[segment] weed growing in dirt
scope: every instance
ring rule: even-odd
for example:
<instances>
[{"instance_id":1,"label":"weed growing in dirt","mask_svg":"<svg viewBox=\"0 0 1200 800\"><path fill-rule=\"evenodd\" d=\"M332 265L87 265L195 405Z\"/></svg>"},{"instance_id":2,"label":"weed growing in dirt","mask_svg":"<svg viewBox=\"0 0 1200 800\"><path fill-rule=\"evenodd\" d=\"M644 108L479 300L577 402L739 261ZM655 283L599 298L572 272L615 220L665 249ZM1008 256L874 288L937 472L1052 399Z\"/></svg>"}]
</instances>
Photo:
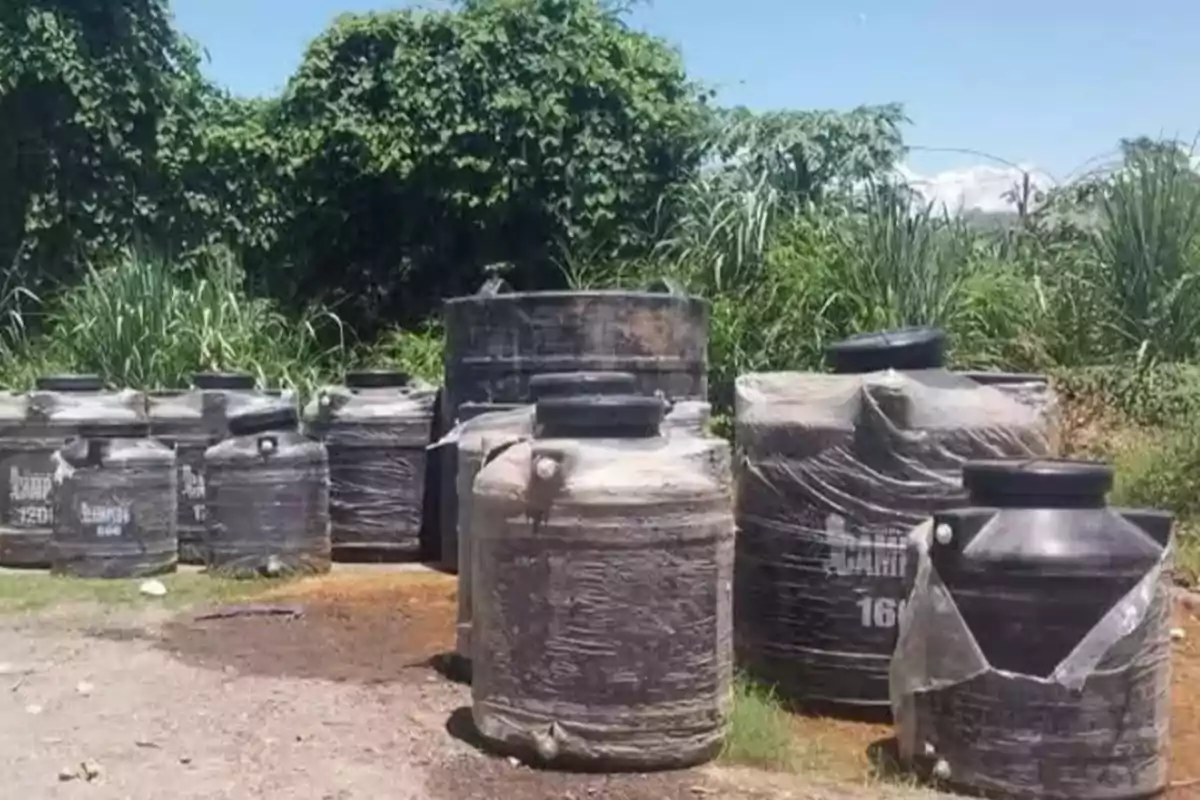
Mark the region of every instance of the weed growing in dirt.
<instances>
[{"instance_id":1,"label":"weed growing in dirt","mask_svg":"<svg viewBox=\"0 0 1200 800\"><path fill-rule=\"evenodd\" d=\"M733 707L730 726L721 760L730 763L769 769L788 770L798 766L798 753L793 737L790 715L782 708L773 690L762 686L743 676L738 676L735 681Z\"/></svg>"}]
</instances>

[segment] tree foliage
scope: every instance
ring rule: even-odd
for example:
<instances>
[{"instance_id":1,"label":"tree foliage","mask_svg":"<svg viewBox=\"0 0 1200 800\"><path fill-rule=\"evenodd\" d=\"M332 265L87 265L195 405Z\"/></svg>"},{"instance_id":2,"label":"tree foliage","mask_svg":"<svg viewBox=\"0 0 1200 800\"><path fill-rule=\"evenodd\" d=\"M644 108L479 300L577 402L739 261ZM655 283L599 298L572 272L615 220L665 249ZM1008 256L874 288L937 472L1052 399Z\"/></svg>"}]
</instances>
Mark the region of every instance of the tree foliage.
<instances>
[{"instance_id":1,"label":"tree foliage","mask_svg":"<svg viewBox=\"0 0 1200 800\"><path fill-rule=\"evenodd\" d=\"M689 175L699 156L696 144L704 112L698 89L688 81L678 54L654 38L627 29L616 14L593 0L478 0L444 13L409 10L342 17L312 44L281 100L280 122L287 133L287 177L293 182L291 223L283 238L294 248L277 262L286 266L285 282L301 296L335 296L355 305L354 318L413 317L426 313L437 297L474 288L482 267L495 261L515 264L510 280L523 286L551 286L559 280L553 262L560 248L592 236L620 242L630 224L651 214L662 191Z\"/></svg>"},{"instance_id":2,"label":"tree foliage","mask_svg":"<svg viewBox=\"0 0 1200 800\"><path fill-rule=\"evenodd\" d=\"M159 181L156 173L161 121L175 110L180 84L197 75L194 50L174 32L164 0L8 0L0 5L0 187L0 264L20 263L25 281L35 283L61 277L80 256L119 247L138 235L153 236L158 222Z\"/></svg>"}]
</instances>

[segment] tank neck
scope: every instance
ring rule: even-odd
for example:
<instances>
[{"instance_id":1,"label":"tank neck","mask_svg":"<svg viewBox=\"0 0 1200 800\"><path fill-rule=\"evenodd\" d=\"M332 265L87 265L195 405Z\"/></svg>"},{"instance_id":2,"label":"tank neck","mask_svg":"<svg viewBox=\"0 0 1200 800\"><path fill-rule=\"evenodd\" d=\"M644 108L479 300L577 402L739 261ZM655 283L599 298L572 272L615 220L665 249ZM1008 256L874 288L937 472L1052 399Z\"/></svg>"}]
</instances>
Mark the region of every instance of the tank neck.
<instances>
[{"instance_id":1,"label":"tank neck","mask_svg":"<svg viewBox=\"0 0 1200 800\"><path fill-rule=\"evenodd\" d=\"M41 376L37 378L35 384L36 390L63 393L93 393L103 391L104 387L103 381L97 374L70 374Z\"/></svg>"},{"instance_id":2,"label":"tank neck","mask_svg":"<svg viewBox=\"0 0 1200 800\"><path fill-rule=\"evenodd\" d=\"M193 386L198 389L205 390L250 391L256 387L256 380L254 376L248 373L195 373L192 380Z\"/></svg>"},{"instance_id":3,"label":"tank neck","mask_svg":"<svg viewBox=\"0 0 1200 800\"><path fill-rule=\"evenodd\" d=\"M295 409L289 407L260 410L256 409L234 415L229 419L227 425L230 434L235 437L252 436L269 432L290 432L298 430L299 424L299 416Z\"/></svg>"},{"instance_id":4,"label":"tank neck","mask_svg":"<svg viewBox=\"0 0 1200 800\"><path fill-rule=\"evenodd\" d=\"M968 462L963 469L963 486L968 491L971 505L995 508L1079 509L1083 510L1107 507L1107 495L1113 485L1113 468L1102 462L1070 460L1039 459L1035 460L984 460Z\"/></svg>"},{"instance_id":5,"label":"tank neck","mask_svg":"<svg viewBox=\"0 0 1200 800\"><path fill-rule=\"evenodd\" d=\"M859 334L829 345L825 352L826 363L837 374L864 374L890 369L901 371L913 371L944 368L945 334L939 328L915 327Z\"/></svg>"},{"instance_id":6,"label":"tank neck","mask_svg":"<svg viewBox=\"0 0 1200 800\"><path fill-rule=\"evenodd\" d=\"M539 400L536 406L535 418L538 438L604 439L608 438L631 439L647 439L659 436L664 413L664 403L660 398L629 395L610 395L612 396L555 397Z\"/></svg>"},{"instance_id":7,"label":"tank neck","mask_svg":"<svg viewBox=\"0 0 1200 800\"><path fill-rule=\"evenodd\" d=\"M578 371L565 373L550 373L532 376L529 382L529 391L531 398L535 401L552 398L621 395L636 395L636 378L632 373L619 371Z\"/></svg>"},{"instance_id":8,"label":"tank neck","mask_svg":"<svg viewBox=\"0 0 1200 800\"><path fill-rule=\"evenodd\" d=\"M408 387L411 383L411 377L407 372L392 370L363 370L346 373L345 386L350 389L400 389Z\"/></svg>"}]
</instances>

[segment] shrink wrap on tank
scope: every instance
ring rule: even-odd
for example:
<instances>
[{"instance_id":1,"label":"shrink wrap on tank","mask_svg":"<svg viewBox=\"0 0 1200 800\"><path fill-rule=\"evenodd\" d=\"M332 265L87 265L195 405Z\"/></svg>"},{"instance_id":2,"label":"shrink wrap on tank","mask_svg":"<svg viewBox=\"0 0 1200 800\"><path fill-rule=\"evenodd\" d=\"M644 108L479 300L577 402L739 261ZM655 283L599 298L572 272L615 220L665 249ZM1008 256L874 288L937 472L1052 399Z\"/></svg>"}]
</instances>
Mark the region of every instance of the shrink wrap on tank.
<instances>
[{"instance_id":1,"label":"shrink wrap on tank","mask_svg":"<svg viewBox=\"0 0 1200 800\"><path fill-rule=\"evenodd\" d=\"M1047 677L993 668L928 555L935 526L929 520L913 529L910 542L915 561L911 591L900 615L898 641L890 669L890 694L901 760L955 786L1003 797L1066 800L1109 800L1154 796L1166 787L1170 680L1170 629L1173 547L1164 548L1160 559L1134 587L1109 609Z\"/></svg>"},{"instance_id":2,"label":"shrink wrap on tank","mask_svg":"<svg viewBox=\"0 0 1200 800\"><path fill-rule=\"evenodd\" d=\"M961 503L964 499L960 467L969 459L1044 456L1048 450L1046 419L1037 409L1002 392L938 368L900 372L891 369L863 374L772 373L743 375L736 382L737 510L739 529L735 586L736 635L739 660L754 676L777 687L786 698L823 705L875 707L886 713L888 667L904 592L907 538L911 528L936 511Z\"/></svg>"}]
</instances>

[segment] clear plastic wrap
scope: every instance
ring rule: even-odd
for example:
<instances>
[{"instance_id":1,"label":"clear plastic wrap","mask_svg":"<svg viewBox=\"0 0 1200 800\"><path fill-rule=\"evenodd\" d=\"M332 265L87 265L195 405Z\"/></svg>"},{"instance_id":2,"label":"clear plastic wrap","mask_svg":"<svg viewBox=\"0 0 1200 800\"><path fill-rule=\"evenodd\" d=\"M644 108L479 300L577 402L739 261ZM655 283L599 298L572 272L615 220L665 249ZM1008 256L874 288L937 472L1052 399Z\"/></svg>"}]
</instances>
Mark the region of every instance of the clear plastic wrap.
<instances>
[{"instance_id":1,"label":"clear plastic wrap","mask_svg":"<svg viewBox=\"0 0 1200 800\"><path fill-rule=\"evenodd\" d=\"M682 767L713 757L721 747L730 708L732 668L730 601L734 529L728 444L720 440L681 436L626 441L550 439L516 442L483 468L476 481L471 539L474 553L473 714L480 733L494 744L528 759L614 771Z\"/></svg>"},{"instance_id":2,"label":"clear plastic wrap","mask_svg":"<svg viewBox=\"0 0 1200 800\"><path fill-rule=\"evenodd\" d=\"M177 533L176 456L172 450L152 439L115 439L108 441L77 439L52 456L55 464L56 509L51 548L51 570L55 574L87 578L134 578L174 571L177 561Z\"/></svg>"},{"instance_id":3,"label":"clear plastic wrap","mask_svg":"<svg viewBox=\"0 0 1200 800\"><path fill-rule=\"evenodd\" d=\"M457 564L459 578L458 582L456 636L456 653L462 661L459 668L467 668L471 655L472 606L472 570L473 558L471 528L470 524L474 481L488 453L498 447L528 437L532 434L534 414L532 406L523 406L513 409L490 412L459 423L431 448L453 447L455 460L453 494L455 506L453 514L443 514L452 518L457 528L456 535L452 540L458 549Z\"/></svg>"},{"instance_id":4,"label":"clear plastic wrap","mask_svg":"<svg viewBox=\"0 0 1200 800\"><path fill-rule=\"evenodd\" d=\"M1104 800L1151 796L1166 786L1170 676L1171 547L1164 550L1162 560L1101 618L1047 678L992 668L929 557L932 522L915 527L909 542L915 561L912 590L900 616L899 637L890 670L890 694L901 758L956 787L1016 798L1047 798L1057 800Z\"/></svg>"},{"instance_id":5,"label":"clear plastic wrap","mask_svg":"<svg viewBox=\"0 0 1200 800\"><path fill-rule=\"evenodd\" d=\"M416 387L352 390L341 386L322 389L306 411L309 433L320 438L327 447L330 473L330 513L333 547L352 548L415 557L420 551L427 454L434 414L435 389L423 385Z\"/></svg>"},{"instance_id":6,"label":"clear plastic wrap","mask_svg":"<svg viewBox=\"0 0 1200 800\"><path fill-rule=\"evenodd\" d=\"M736 383L736 418L739 538L735 595L736 635L740 662L760 679L776 686L789 699L818 704L872 706L886 712L888 705L888 665L895 640L895 626L904 595L907 535L913 527L934 512L964 500L960 471L967 459L1046 456L1049 446L1044 418L1034 409L992 388L939 369L902 373L889 370L861 375L781 373L743 375Z\"/></svg>"},{"instance_id":7,"label":"clear plastic wrap","mask_svg":"<svg viewBox=\"0 0 1200 800\"><path fill-rule=\"evenodd\" d=\"M57 487L53 477L56 469L54 454L85 425L133 422L145 419L145 396L131 389L117 392L37 390L26 395L0 394L0 415L4 428L0 433L0 566L49 567L55 515Z\"/></svg>"},{"instance_id":8,"label":"clear plastic wrap","mask_svg":"<svg viewBox=\"0 0 1200 800\"><path fill-rule=\"evenodd\" d=\"M205 455L207 526L205 546L209 573L232 577L278 576L327 572L331 565L331 543L329 513L329 469L325 447L292 429L237 435L208 449Z\"/></svg>"}]
</instances>

